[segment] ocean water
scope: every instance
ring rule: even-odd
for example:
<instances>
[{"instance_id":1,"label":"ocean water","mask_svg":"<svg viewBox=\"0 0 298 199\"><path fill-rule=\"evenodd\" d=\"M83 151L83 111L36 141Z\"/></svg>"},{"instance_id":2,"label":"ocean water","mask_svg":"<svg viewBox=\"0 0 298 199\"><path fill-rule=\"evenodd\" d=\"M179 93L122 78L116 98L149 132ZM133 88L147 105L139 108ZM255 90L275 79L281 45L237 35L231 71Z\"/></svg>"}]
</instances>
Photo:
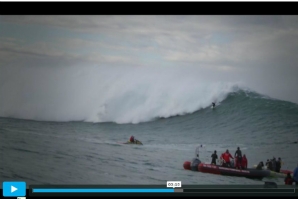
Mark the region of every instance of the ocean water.
<instances>
[{"instance_id":1,"label":"ocean water","mask_svg":"<svg viewBox=\"0 0 298 199\"><path fill-rule=\"evenodd\" d=\"M283 164L282 169L294 169L298 162L297 152L298 144L292 143L298 139L298 105L290 102L276 100L248 90L237 88L239 89L225 89L216 100L217 105L216 109L211 109L211 98L206 98L205 102L200 104L164 102L167 106L167 112L164 106L153 106L141 110L137 103L135 109L125 110L119 110L119 117L112 117L116 115L111 104L116 104L115 100L105 106L101 120L97 119L73 117L73 121L66 121L60 118L51 117L34 120L34 113L26 118L16 112L2 111L0 121L0 151L1 155L0 172L0 181L25 181L30 184L164 184L168 181L182 181L182 184L262 184L266 181L273 181L279 184L284 184L283 179L274 178L259 180L254 180L241 177L231 177L183 170L183 163L192 159L195 155L195 148L202 144L203 146L200 150L200 157L203 162L211 162L211 154L216 149L219 155L227 149L233 154L238 146L247 157L249 167L273 157L281 157ZM132 134L145 145L126 145L122 143L127 141ZM128 103L132 108L133 101ZM123 107L128 105L124 102ZM172 111L168 111L170 106ZM144 113L143 117L140 113Z\"/></svg>"}]
</instances>

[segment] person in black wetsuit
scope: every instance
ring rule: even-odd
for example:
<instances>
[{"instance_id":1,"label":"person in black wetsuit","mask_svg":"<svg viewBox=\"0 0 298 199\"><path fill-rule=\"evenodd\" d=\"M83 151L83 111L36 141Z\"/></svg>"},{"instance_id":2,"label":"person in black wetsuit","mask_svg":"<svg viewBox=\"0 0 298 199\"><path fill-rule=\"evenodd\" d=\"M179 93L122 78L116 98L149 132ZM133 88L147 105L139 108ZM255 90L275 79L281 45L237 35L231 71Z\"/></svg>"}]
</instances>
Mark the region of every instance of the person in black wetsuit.
<instances>
[{"instance_id":1,"label":"person in black wetsuit","mask_svg":"<svg viewBox=\"0 0 298 199\"><path fill-rule=\"evenodd\" d=\"M272 162L272 171L276 171L276 161L275 157L273 157Z\"/></svg>"},{"instance_id":2,"label":"person in black wetsuit","mask_svg":"<svg viewBox=\"0 0 298 199\"><path fill-rule=\"evenodd\" d=\"M218 157L216 153L218 153L216 151L216 149L212 155L211 154L212 159L211 164L217 165L216 164L216 159L218 159Z\"/></svg>"},{"instance_id":3,"label":"person in black wetsuit","mask_svg":"<svg viewBox=\"0 0 298 199\"><path fill-rule=\"evenodd\" d=\"M280 156L276 162L276 172L280 172L281 166L281 159Z\"/></svg>"},{"instance_id":4,"label":"person in black wetsuit","mask_svg":"<svg viewBox=\"0 0 298 199\"><path fill-rule=\"evenodd\" d=\"M213 101L212 103L212 107L214 108L215 107L215 103Z\"/></svg>"},{"instance_id":5,"label":"person in black wetsuit","mask_svg":"<svg viewBox=\"0 0 298 199\"><path fill-rule=\"evenodd\" d=\"M237 149L235 153L234 157L237 158L237 167L239 167L239 164L241 168L242 162L242 153L239 147L237 147Z\"/></svg>"}]
</instances>

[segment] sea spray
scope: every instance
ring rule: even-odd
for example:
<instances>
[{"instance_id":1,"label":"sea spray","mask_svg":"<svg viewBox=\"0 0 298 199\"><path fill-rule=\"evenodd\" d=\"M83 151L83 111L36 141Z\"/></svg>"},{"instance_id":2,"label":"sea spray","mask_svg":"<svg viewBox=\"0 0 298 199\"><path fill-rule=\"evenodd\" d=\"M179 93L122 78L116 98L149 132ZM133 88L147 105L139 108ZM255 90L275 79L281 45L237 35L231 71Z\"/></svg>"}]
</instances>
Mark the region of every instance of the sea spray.
<instances>
[{"instance_id":1,"label":"sea spray","mask_svg":"<svg viewBox=\"0 0 298 199\"><path fill-rule=\"evenodd\" d=\"M228 94L239 89L236 83L230 83L210 81L206 80L203 75L198 72L192 72L173 67L174 68L166 68L154 67L150 68L132 67L115 67L89 66L73 65L75 66L55 67L42 67L38 66L16 67L7 68L4 73L1 73L2 83L0 90L0 116L43 121L62 121L110 122L123 123L136 123L149 121L155 118L162 117L166 118L172 116L188 114L207 107L213 102L219 103L226 98ZM8 79L6 75L11 75Z\"/></svg>"}]
</instances>

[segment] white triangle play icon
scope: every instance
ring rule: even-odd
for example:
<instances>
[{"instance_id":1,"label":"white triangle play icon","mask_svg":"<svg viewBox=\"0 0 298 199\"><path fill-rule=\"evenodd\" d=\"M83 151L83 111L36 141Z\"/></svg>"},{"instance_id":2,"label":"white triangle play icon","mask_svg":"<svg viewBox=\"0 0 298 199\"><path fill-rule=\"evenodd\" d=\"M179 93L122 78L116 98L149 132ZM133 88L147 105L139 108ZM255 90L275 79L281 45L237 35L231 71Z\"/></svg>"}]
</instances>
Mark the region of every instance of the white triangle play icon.
<instances>
[{"instance_id":1,"label":"white triangle play icon","mask_svg":"<svg viewBox=\"0 0 298 199\"><path fill-rule=\"evenodd\" d=\"M11 187L11 193L12 193L18 190L16 187L12 186Z\"/></svg>"}]
</instances>

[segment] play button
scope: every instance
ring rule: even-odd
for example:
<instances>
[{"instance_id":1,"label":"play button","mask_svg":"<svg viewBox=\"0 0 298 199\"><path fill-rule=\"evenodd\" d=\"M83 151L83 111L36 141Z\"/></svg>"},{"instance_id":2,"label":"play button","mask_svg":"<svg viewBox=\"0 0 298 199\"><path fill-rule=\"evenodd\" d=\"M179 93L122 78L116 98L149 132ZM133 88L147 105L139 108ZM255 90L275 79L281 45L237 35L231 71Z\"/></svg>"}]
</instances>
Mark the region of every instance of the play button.
<instances>
[{"instance_id":1,"label":"play button","mask_svg":"<svg viewBox=\"0 0 298 199\"><path fill-rule=\"evenodd\" d=\"M12 186L11 187L11 193L12 193L18 190L16 187Z\"/></svg>"},{"instance_id":2,"label":"play button","mask_svg":"<svg viewBox=\"0 0 298 199\"><path fill-rule=\"evenodd\" d=\"M26 196L26 182L3 182L3 196L6 197L22 197Z\"/></svg>"}]
</instances>

